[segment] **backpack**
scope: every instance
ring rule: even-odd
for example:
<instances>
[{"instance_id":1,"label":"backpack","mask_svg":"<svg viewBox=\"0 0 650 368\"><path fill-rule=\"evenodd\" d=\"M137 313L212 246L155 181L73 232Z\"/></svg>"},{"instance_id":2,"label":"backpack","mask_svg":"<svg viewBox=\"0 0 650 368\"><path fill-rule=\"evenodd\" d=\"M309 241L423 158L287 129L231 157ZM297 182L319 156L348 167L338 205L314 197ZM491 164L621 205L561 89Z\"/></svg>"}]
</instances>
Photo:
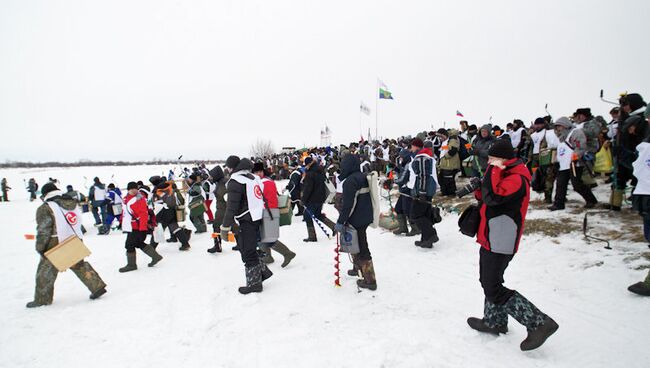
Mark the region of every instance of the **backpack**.
<instances>
[{"instance_id":1,"label":"backpack","mask_svg":"<svg viewBox=\"0 0 650 368\"><path fill-rule=\"evenodd\" d=\"M462 161L468 158L470 155L468 151L466 146L469 142L465 139L459 135L458 137L459 143L459 147L458 152L460 160Z\"/></svg>"}]
</instances>

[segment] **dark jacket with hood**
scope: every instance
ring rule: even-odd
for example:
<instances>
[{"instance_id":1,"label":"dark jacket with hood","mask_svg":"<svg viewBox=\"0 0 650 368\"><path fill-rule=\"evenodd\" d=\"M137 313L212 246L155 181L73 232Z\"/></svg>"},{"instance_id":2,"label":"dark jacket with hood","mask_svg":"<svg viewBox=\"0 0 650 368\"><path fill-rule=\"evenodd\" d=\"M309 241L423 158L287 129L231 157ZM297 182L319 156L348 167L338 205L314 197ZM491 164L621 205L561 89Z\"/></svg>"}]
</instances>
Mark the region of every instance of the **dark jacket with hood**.
<instances>
[{"instance_id":1,"label":"dark jacket with hood","mask_svg":"<svg viewBox=\"0 0 650 368\"><path fill-rule=\"evenodd\" d=\"M326 177L323 170L317 162L314 162L306 172L303 181L302 195L301 199L303 204L318 203L323 203L326 201L328 194L327 188L325 183Z\"/></svg>"},{"instance_id":2,"label":"dark jacket with hood","mask_svg":"<svg viewBox=\"0 0 650 368\"><path fill-rule=\"evenodd\" d=\"M226 183L227 195L227 202L222 227L232 227L235 223L235 217L237 217L237 221L246 221L253 222L250 213L246 213L248 210L248 205L246 185L233 180L231 174L231 179ZM231 173L233 174L240 173L249 178L254 179L253 175L250 171L253 166L252 162L247 158L243 158ZM245 215L238 217L245 212Z\"/></svg>"},{"instance_id":3,"label":"dark jacket with hood","mask_svg":"<svg viewBox=\"0 0 650 368\"><path fill-rule=\"evenodd\" d=\"M223 220L227 206L227 204L224 197L227 192L226 185L226 179L223 171L220 166L216 166L210 171L210 175L213 181L216 186L214 192L216 199L216 210L214 222L214 227L216 228L220 227L223 222Z\"/></svg>"},{"instance_id":4,"label":"dark jacket with hood","mask_svg":"<svg viewBox=\"0 0 650 368\"><path fill-rule=\"evenodd\" d=\"M339 177L340 180L345 180L343 184L343 202L337 223L344 224L349 224L358 229L367 226L373 222L373 209L366 175L362 174L360 170L360 160L358 156L350 154L344 157L341 163L341 173Z\"/></svg>"},{"instance_id":5,"label":"dark jacket with hood","mask_svg":"<svg viewBox=\"0 0 650 368\"><path fill-rule=\"evenodd\" d=\"M484 173L487 167L488 157L488 151L495 139L491 134L492 126L489 124L481 126L479 133L475 139L472 145L472 153L475 157L472 163L472 167L479 172ZM483 130L487 130L488 136L485 138L482 137L481 132Z\"/></svg>"}]
</instances>

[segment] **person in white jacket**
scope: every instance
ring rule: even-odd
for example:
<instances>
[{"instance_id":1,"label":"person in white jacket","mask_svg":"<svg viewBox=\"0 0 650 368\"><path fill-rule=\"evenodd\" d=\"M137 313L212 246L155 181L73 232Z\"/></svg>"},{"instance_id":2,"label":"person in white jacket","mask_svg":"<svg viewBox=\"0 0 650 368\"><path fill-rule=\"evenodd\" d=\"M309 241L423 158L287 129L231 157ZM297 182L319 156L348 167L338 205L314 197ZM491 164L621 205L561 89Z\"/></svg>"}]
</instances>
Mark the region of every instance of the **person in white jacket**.
<instances>
[{"instance_id":1,"label":"person in white jacket","mask_svg":"<svg viewBox=\"0 0 650 368\"><path fill-rule=\"evenodd\" d=\"M633 192L633 206L643 218L643 227L645 240L650 243L650 137L637 146L638 157L633 163L633 175L639 180ZM628 291L645 296L650 296L650 270L644 281L632 285L628 287ZM646 109L645 115L646 121L649 117L650 113L650 109Z\"/></svg>"}]
</instances>

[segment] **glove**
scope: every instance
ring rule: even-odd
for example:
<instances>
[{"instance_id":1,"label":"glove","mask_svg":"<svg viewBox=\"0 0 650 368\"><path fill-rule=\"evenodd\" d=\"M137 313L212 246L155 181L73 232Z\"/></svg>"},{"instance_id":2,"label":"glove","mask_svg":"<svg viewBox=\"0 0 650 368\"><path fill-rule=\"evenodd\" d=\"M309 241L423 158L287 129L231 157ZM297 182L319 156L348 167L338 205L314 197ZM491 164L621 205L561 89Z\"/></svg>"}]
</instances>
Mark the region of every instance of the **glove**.
<instances>
[{"instance_id":1,"label":"glove","mask_svg":"<svg viewBox=\"0 0 650 368\"><path fill-rule=\"evenodd\" d=\"M220 231L221 229L220 236L222 241L228 241L228 235L231 229L230 227L225 227L221 226Z\"/></svg>"},{"instance_id":2,"label":"glove","mask_svg":"<svg viewBox=\"0 0 650 368\"><path fill-rule=\"evenodd\" d=\"M344 232L345 228L346 227L342 224L338 223L337 222L334 228L334 233L338 233L340 234Z\"/></svg>"}]
</instances>

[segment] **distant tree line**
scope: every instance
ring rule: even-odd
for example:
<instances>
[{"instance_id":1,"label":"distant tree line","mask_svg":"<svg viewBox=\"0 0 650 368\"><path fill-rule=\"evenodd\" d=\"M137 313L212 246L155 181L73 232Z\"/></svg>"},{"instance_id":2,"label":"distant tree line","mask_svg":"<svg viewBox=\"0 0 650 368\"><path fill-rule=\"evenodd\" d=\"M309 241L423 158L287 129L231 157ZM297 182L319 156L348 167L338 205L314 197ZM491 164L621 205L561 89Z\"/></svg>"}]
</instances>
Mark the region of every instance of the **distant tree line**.
<instances>
[{"instance_id":1,"label":"distant tree line","mask_svg":"<svg viewBox=\"0 0 650 368\"><path fill-rule=\"evenodd\" d=\"M153 159L154 160L142 161L102 161L80 160L76 162L61 162L55 161L41 162L7 161L0 163L0 168L38 168L61 167L103 166L122 166L145 165L178 165L190 167L198 163L203 163L207 166L211 164L218 164L226 162L222 160L175 160Z\"/></svg>"}]
</instances>

